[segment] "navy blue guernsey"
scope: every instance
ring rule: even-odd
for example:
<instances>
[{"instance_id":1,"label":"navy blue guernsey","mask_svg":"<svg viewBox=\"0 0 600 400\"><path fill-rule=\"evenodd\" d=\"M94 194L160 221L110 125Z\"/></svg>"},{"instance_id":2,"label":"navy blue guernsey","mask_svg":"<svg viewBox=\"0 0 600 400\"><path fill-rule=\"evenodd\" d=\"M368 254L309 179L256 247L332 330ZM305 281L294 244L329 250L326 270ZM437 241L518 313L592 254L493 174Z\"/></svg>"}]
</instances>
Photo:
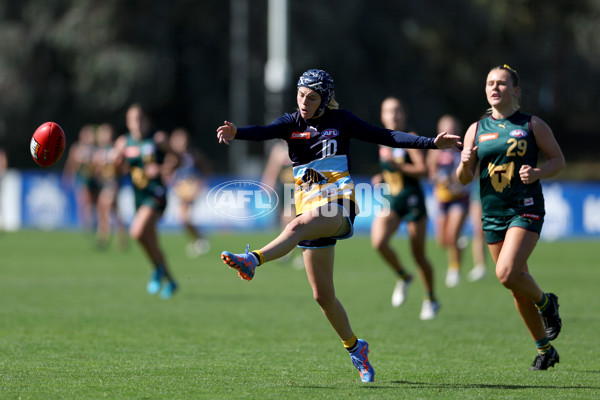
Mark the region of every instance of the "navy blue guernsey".
<instances>
[{"instance_id":1,"label":"navy blue guernsey","mask_svg":"<svg viewBox=\"0 0 600 400\"><path fill-rule=\"evenodd\" d=\"M321 117L305 121L298 111L292 114L287 113L267 126L251 126L238 128L235 138L243 140L266 140L278 138L286 141L289 149L289 155L292 161L296 186L296 206L298 214L341 198L354 200L354 184L350 177L350 139L356 139L367 142L400 148L436 149L433 138L422 137L399 131L394 131L372 125L346 110L327 109Z\"/></svg>"}]
</instances>

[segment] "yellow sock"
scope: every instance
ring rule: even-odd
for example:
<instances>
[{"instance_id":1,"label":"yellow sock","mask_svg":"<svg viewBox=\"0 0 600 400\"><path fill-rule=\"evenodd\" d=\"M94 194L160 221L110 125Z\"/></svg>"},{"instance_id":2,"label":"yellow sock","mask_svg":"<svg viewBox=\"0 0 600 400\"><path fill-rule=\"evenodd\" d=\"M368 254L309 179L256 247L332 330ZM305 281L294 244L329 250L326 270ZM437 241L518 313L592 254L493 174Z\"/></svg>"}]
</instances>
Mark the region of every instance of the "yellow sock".
<instances>
[{"instance_id":1,"label":"yellow sock","mask_svg":"<svg viewBox=\"0 0 600 400\"><path fill-rule=\"evenodd\" d=\"M351 348L355 346L357 342L357 338L353 333L352 337L346 340L342 340L342 342L345 348L347 349Z\"/></svg>"},{"instance_id":2,"label":"yellow sock","mask_svg":"<svg viewBox=\"0 0 600 400\"><path fill-rule=\"evenodd\" d=\"M452 262L448 264L448 269L450 269L458 271L460 267L460 264L457 262Z\"/></svg>"},{"instance_id":3,"label":"yellow sock","mask_svg":"<svg viewBox=\"0 0 600 400\"><path fill-rule=\"evenodd\" d=\"M264 256L262 252L258 250L255 250L251 252L258 256L259 260L259 265L261 265L265 263L265 259Z\"/></svg>"}]
</instances>

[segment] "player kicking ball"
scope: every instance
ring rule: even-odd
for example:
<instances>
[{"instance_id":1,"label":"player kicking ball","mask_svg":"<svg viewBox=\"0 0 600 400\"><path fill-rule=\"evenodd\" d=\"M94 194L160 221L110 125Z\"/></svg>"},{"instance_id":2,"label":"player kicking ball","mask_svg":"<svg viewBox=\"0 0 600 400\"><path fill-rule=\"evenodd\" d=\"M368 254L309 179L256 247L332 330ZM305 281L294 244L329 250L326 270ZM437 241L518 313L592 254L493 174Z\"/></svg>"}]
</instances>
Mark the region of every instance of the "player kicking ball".
<instances>
[{"instance_id":1,"label":"player kicking ball","mask_svg":"<svg viewBox=\"0 0 600 400\"><path fill-rule=\"evenodd\" d=\"M258 250L250 251L249 245L245 253L235 254L225 251L221 255L222 260L232 268L236 269L242 279L252 280L258 266L286 255L297 246L301 248L308 278L315 298L325 316L341 340L360 376L362 382L374 382L375 373L369 361L369 344L365 340L357 338L350 325L346 311L336 296L333 277L335 246L337 240L350 238L353 234L353 221L359 211L355 201L354 184L350 176L350 138L393 147L428 148L458 148L461 144L458 136L441 133L434 139L372 126L348 111L340 109L334 97L334 81L326 71L313 69L302 74L297 85L297 111L291 114L285 114L269 125L238 128L232 123L227 121L217 129L217 136L220 143L228 144L235 139L260 141L279 138L287 142L296 185L295 200L297 215L274 240Z\"/></svg>"}]
</instances>

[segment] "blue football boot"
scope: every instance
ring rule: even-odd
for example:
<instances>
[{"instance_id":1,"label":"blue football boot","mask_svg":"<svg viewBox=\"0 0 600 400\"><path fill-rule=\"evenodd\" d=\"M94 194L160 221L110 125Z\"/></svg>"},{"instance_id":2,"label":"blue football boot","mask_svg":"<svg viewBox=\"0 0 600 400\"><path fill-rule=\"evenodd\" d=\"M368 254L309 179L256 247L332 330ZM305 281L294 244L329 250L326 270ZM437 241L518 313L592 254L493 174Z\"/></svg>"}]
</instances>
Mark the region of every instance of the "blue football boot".
<instances>
[{"instance_id":1,"label":"blue football boot","mask_svg":"<svg viewBox=\"0 0 600 400\"><path fill-rule=\"evenodd\" d=\"M178 284L174 281L170 281L166 284L165 284L161 292L160 293L160 297L163 299L168 299L172 297L175 292L178 288Z\"/></svg>"},{"instance_id":2,"label":"blue football boot","mask_svg":"<svg viewBox=\"0 0 600 400\"><path fill-rule=\"evenodd\" d=\"M368 342L358 338L357 349L350 354L351 359L354 365L357 369L359 373L362 382L373 382L374 380L375 373L368 359L369 347Z\"/></svg>"},{"instance_id":3,"label":"blue football boot","mask_svg":"<svg viewBox=\"0 0 600 400\"><path fill-rule=\"evenodd\" d=\"M158 268L154 270L151 275L150 280L147 285L147 289L148 293L152 295L157 294L160 290L162 285L162 281L165 276L165 272L163 268Z\"/></svg>"},{"instance_id":4,"label":"blue football boot","mask_svg":"<svg viewBox=\"0 0 600 400\"><path fill-rule=\"evenodd\" d=\"M256 266L258 266L259 262L256 256L249 251L251 245L247 245L246 252L243 254L233 254L224 250L220 256L224 263L238 271L238 275L243 279L248 281L252 279L254 275Z\"/></svg>"}]
</instances>

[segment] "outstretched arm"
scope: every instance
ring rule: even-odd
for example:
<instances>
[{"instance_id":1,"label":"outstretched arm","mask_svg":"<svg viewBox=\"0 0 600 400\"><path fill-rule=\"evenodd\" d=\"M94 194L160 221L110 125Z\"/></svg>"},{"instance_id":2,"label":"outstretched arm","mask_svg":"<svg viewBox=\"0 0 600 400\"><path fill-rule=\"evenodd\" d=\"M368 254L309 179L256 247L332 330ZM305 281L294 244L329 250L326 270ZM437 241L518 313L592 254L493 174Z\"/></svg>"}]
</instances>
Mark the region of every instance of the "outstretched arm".
<instances>
[{"instance_id":1,"label":"outstretched arm","mask_svg":"<svg viewBox=\"0 0 600 400\"><path fill-rule=\"evenodd\" d=\"M458 152L462 150L463 143L461 141L461 137L456 135L449 134L448 132L443 132L438 134L434 140L435 146L439 149L452 149Z\"/></svg>"},{"instance_id":2,"label":"outstretched arm","mask_svg":"<svg viewBox=\"0 0 600 400\"><path fill-rule=\"evenodd\" d=\"M450 134L446 132L439 133L434 139L422 136L416 136L409 133L398 131L391 131L393 139L396 143L391 146L394 147L415 148L430 149L453 149L456 151L460 152L462 148L462 142L460 136Z\"/></svg>"},{"instance_id":3,"label":"outstretched arm","mask_svg":"<svg viewBox=\"0 0 600 400\"><path fill-rule=\"evenodd\" d=\"M286 132L289 132L290 117L286 114L268 125L260 126L248 126L237 128L232 122L225 121L223 125L217 128L217 138L219 139L219 143L224 143L228 145L234 138L240 140L250 140L261 141L285 137Z\"/></svg>"},{"instance_id":4,"label":"outstretched arm","mask_svg":"<svg viewBox=\"0 0 600 400\"><path fill-rule=\"evenodd\" d=\"M407 132L390 130L373 126L356 116L348 112L346 115L349 121L348 125L352 126L352 136L360 140L397 148L438 149L452 148L458 151L462 146L459 136L449 134L445 132L438 134L435 138L413 135Z\"/></svg>"},{"instance_id":5,"label":"outstretched arm","mask_svg":"<svg viewBox=\"0 0 600 400\"><path fill-rule=\"evenodd\" d=\"M217 137L220 143L225 143L226 145L230 145L230 141L234 139L237 133L237 127L232 123L224 120L224 125L217 127Z\"/></svg>"}]
</instances>

